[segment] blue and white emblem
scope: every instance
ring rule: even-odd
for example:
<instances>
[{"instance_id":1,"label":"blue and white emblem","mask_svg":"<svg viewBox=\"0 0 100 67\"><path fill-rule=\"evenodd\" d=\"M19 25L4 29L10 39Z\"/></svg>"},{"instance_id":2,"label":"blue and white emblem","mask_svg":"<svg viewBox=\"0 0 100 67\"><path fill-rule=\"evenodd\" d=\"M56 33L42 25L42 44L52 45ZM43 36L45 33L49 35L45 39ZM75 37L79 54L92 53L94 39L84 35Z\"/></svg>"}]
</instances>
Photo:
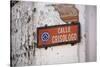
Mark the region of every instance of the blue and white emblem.
<instances>
[{"instance_id":1,"label":"blue and white emblem","mask_svg":"<svg viewBox=\"0 0 100 67\"><path fill-rule=\"evenodd\" d=\"M41 37L42 41L48 41L50 37L50 34L47 32L43 32L45 33L42 33Z\"/></svg>"}]
</instances>

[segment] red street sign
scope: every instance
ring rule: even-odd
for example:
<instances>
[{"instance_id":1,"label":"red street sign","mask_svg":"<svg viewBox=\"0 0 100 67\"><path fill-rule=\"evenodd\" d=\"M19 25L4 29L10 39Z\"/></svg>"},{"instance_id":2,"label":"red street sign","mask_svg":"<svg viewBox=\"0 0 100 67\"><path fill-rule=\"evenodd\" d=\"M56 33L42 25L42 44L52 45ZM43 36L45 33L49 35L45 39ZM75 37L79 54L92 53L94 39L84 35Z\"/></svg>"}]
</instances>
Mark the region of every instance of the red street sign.
<instances>
[{"instance_id":1,"label":"red street sign","mask_svg":"<svg viewBox=\"0 0 100 67\"><path fill-rule=\"evenodd\" d=\"M41 27L37 28L37 47L40 48L44 47L53 46L65 44L74 44L80 42L80 24L78 23L72 23L74 24L69 24L57 25L53 26Z\"/></svg>"}]
</instances>

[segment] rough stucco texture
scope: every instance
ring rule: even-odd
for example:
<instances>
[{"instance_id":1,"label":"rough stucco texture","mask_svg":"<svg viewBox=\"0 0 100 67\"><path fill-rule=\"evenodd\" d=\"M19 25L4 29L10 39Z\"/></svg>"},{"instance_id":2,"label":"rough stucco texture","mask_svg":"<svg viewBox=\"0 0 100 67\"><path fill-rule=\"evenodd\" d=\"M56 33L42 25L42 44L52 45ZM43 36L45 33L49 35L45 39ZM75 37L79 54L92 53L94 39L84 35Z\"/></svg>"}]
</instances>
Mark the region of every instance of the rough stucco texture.
<instances>
[{"instance_id":1,"label":"rough stucco texture","mask_svg":"<svg viewBox=\"0 0 100 67\"><path fill-rule=\"evenodd\" d=\"M51 3L46 3L30 2L23 2L23 1L15 4L15 6L13 6L11 11L12 15L11 24L11 38L12 52L11 56L12 60L12 66L18 66L33 65L37 65L52 64L65 63L69 63L84 62L85 60L85 45L84 36L82 42L79 44L72 46L70 44L66 45L67 44L60 46L48 47L48 49L42 48L36 48L37 38L36 39L37 34L36 31L37 27L45 26L47 24L49 26L53 25L66 24L60 18L58 11L56 11L54 7L49 4ZM83 26L84 24L84 18L82 17L84 12L84 7L81 7L77 6L81 13L81 17L80 19ZM82 27L82 32L83 30L82 37L84 34L84 27Z\"/></svg>"}]
</instances>

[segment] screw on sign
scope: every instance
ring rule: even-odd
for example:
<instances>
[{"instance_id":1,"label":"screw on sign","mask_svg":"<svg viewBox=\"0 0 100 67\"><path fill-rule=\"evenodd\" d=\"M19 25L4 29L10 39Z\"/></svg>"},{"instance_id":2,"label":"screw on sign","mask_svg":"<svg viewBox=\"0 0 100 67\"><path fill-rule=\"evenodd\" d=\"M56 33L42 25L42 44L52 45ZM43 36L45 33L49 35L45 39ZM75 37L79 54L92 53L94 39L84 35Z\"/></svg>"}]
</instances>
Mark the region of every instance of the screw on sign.
<instances>
[{"instance_id":1,"label":"screw on sign","mask_svg":"<svg viewBox=\"0 0 100 67\"><path fill-rule=\"evenodd\" d=\"M37 36L38 34L37 39L37 47L39 48L53 46L65 44L74 44L80 42L80 23L76 23L72 24L68 24L58 25L45 27L41 27L37 28Z\"/></svg>"}]
</instances>

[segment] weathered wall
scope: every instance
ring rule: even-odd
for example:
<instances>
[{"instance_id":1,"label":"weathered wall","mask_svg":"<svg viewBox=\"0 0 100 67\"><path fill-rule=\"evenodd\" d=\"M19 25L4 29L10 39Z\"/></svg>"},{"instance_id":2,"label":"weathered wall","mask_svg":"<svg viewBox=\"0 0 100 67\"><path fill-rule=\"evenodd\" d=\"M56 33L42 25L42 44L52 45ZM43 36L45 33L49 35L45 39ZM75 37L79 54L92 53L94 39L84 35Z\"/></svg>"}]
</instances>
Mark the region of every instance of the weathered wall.
<instances>
[{"instance_id":1,"label":"weathered wall","mask_svg":"<svg viewBox=\"0 0 100 67\"><path fill-rule=\"evenodd\" d=\"M12 50L12 65L27 65L31 64L30 60L31 61L32 60L34 60L34 49L33 45L34 47L33 41L34 43L33 36L33 31L34 31L32 27L33 27L33 23L34 24L32 20L33 16L31 16L35 13L32 12L33 7L34 9L33 4L35 3L29 2L21 2L17 3L13 8L12 6L12 15L11 30L11 36ZM35 60L34 62L32 62L34 64L35 64Z\"/></svg>"},{"instance_id":2,"label":"weathered wall","mask_svg":"<svg viewBox=\"0 0 100 67\"><path fill-rule=\"evenodd\" d=\"M36 31L37 27L45 26L47 24L49 26L53 25L66 24L60 18L58 11L57 12L53 6L50 6L50 3L41 3L27 2L22 2L24 1L17 3L13 8L12 6L12 11L11 34L12 56L11 54L12 60L12 65L33 65L50 64L67 63L86 62L85 61L85 29L85 6L80 5L76 5L76 6L79 11L79 20L81 24L81 42L73 46L69 45L71 44L65 45L67 44L60 46L48 47L48 49L42 48L36 48L37 38L36 39L37 34ZM47 5L49 4L49 6ZM46 5L48 6L45 6Z\"/></svg>"}]
</instances>

